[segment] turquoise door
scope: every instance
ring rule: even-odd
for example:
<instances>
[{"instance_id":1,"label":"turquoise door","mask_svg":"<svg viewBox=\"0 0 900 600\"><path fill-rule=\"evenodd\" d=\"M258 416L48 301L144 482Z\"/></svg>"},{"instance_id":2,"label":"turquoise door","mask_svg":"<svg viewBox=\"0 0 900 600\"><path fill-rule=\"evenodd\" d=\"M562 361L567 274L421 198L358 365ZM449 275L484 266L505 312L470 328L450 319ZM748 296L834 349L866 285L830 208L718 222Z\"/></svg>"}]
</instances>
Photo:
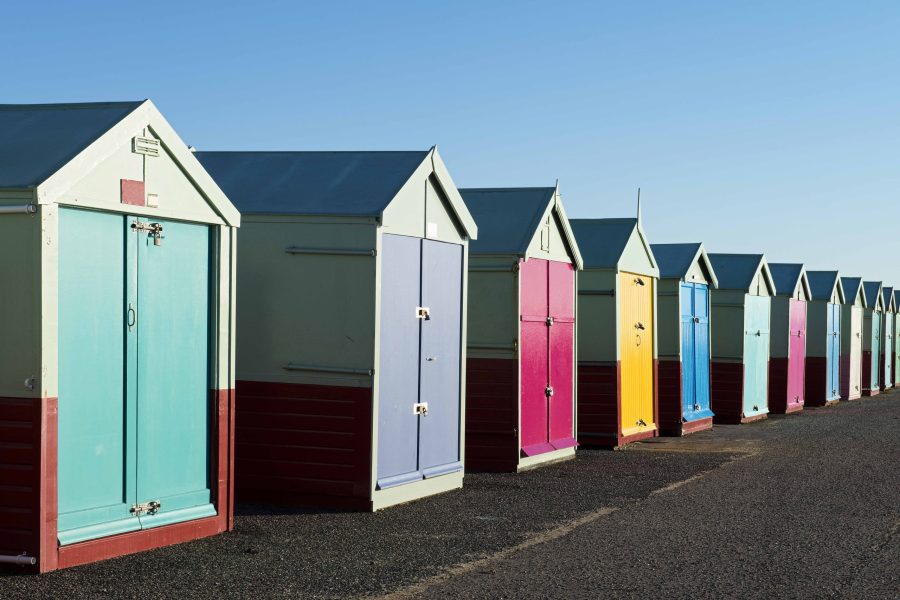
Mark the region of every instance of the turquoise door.
<instances>
[{"instance_id":1,"label":"turquoise door","mask_svg":"<svg viewBox=\"0 0 900 600\"><path fill-rule=\"evenodd\" d=\"M708 286L704 284L682 283L680 287L681 322L681 334L683 419L687 422L714 416L709 405L709 295Z\"/></svg>"},{"instance_id":2,"label":"turquoise door","mask_svg":"<svg viewBox=\"0 0 900 600\"><path fill-rule=\"evenodd\" d=\"M745 417L750 417L768 412L767 401L769 344L770 298L747 295L745 305L744 382L743 413Z\"/></svg>"},{"instance_id":3,"label":"turquoise door","mask_svg":"<svg viewBox=\"0 0 900 600\"><path fill-rule=\"evenodd\" d=\"M60 210L59 239L59 324L58 539L62 545L213 514L209 490L210 415L209 410L209 229L205 226L164 222L159 246L151 232L133 228L134 217L64 208Z\"/></svg>"}]
</instances>

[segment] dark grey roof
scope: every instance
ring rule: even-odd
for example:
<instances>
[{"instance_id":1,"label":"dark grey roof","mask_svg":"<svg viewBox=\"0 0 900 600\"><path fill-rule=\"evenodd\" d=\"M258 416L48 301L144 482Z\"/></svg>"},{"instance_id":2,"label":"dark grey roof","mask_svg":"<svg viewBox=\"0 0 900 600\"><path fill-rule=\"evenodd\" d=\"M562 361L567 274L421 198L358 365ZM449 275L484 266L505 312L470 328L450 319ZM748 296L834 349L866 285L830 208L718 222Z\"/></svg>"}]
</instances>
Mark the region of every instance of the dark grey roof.
<instances>
[{"instance_id":1,"label":"dark grey roof","mask_svg":"<svg viewBox=\"0 0 900 600\"><path fill-rule=\"evenodd\" d=\"M686 275L692 264L702 244L700 243L674 243L670 244L651 244L651 249L656 260L660 273L660 278L676 278L681 279Z\"/></svg>"},{"instance_id":2,"label":"dark grey roof","mask_svg":"<svg viewBox=\"0 0 900 600\"><path fill-rule=\"evenodd\" d=\"M708 255L715 271L719 282L719 289L748 290L757 272L764 257L762 254L734 254L710 253Z\"/></svg>"},{"instance_id":3,"label":"dark grey roof","mask_svg":"<svg viewBox=\"0 0 900 600\"><path fill-rule=\"evenodd\" d=\"M862 279L857 277L841 277L841 284L845 293L845 303L854 304L860 288L862 284ZM865 297L864 299L864 305L865 303Z\"/></svg>"},{"instance_id":4,"label":"dark grey roof","mask_svg":"<svg viewBox=\"0 0 900 600\"><path fill-rule=\"evenodd\" d=\"M458 189L479 229L479 238L470 243L470 252L474 254L520 254L526 251L549 204L554 200L555 188L549 187L540 188L476 188Z\"/></svg>"},{"instance_id":5,"label":"dark grey roof","mask_svg":"<svg viewBox=\"0 0 900 600\"><path fill-rule=\"evenodd\" d=\"M569 221L582 254L585 268L615 268L618 263L633 232L637 226L637 218L610 218L608 219L573 219Z\"/></svg>"},{"instance_id":6,"label":"dark grey roof","mask_svg":"<svg viewBox=\"0 0 900 600\"><path fill-rule=\"evenodd\" d=\"M778 295L792 296L803 273L803 264L795 263L769 263L769 267Z\"/></svg>"},{"instance_id":7,"label":"dark grey roof","mask_svg":"<svg viewBox=\"0 0 900 600\"><path fill-rule=\"evenodd\" d=\"M895 306L899 311L900 309L900 290L895 290L894 293Z\"/></svg>"},{"instance_id":8,"label":"dark grey roof","mask_svg":"<svg viewBox=\"0 0 900 600\"><path fill-rule=\"evenodd\" d=\"M882 291L883 295L883 302L886 309L892 303L893 297L893 287L889 287L885 286Z\"/></svg>"},{"instance_id":9,"label":"dark grey roof","mask_svg":"<svg viewBox=\"0 0 900 600\"><path fill-rule=\"evenodd\" d=\"M66 104L0 105L0 188L15 189L35 187L47 179L136 108L144 101L129 102Z\"/></svg>"},{"instance_id":10,"label":"dark grey roof","mask_svg":"<svg viewBox=\"0 0 900 600\"><path fill-rule=\"evenodd\" d=\"M196 152L195 156L242 214L287 214L376 216L382 212L425 159L429 151L326 152Z\"/></svg>"},{"instance_id":11,"label":"dark grey roof","mask_svg":"<svg viewBox=\"0 0 900 600\"><path fill-rule=\"evenodd\" d=\"M880 290L882 286L882 282L878 281L864 281L863 286L864 292L866 296L869 308L875 308L880 297ZM883 305L883 299L882 301L882 307Z\"/></svg>"},{"instance_id":12,"label":"dark grey roof","mask_svg":"<svg viewBox=\"0 0 900 600\"><path fill-rule=\"evenodd\" d=\"M807 279L809 283L813 300L830 300L835 287L839 282L839 275L838 271L807 271Z\"/></svg>"}]
</instances>

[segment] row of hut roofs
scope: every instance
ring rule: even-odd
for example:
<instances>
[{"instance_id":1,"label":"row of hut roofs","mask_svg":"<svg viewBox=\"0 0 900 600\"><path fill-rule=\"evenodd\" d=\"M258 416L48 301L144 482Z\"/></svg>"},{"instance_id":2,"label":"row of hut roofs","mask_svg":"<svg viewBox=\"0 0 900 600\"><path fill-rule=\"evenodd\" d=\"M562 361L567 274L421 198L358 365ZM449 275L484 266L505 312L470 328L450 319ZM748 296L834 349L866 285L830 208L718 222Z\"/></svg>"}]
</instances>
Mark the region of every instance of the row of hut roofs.
<instances>
[{"instance_id":1,"label":"row of hut roofs","mask_svg":"<svg viewBox=\"0 0 900 600\"><path fill-rule=\"evenodd\" d=\"M826 271L806 271L802 264L770 264L762 254L708 254L701 243L650 244L639 219L568 219L556 187L457 189L436 149L411 152L191 152L150 102L0 107L0 420L0 561L47 571L231 530L234 490L240 498L372 510L461 487L464 470L517 471L574 457L578 444L614 447L661 434L686 435L723 423L742 423L880 392L898 378L898 293L881 284Z\"/></svg>"}]
</instances>

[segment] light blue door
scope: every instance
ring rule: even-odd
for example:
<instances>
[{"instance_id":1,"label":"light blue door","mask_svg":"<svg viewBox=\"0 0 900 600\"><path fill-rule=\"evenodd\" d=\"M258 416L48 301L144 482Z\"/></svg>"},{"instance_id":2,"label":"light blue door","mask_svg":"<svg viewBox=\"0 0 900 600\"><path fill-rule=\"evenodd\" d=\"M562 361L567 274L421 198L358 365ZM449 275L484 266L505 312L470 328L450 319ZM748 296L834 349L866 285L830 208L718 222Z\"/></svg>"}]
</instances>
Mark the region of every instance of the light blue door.
<instances>
[{"instance_id":1,"label":"light blue door","mask_svg":"<svg viewBox=\"0 0 900 600\"><path fill-rule=\"evenodd\" d=\"M744 368L744 388L743 411L745 418L768 413L767 401L769 344L770 299L766 297L747 295L745 305Z\"/></svg>"},{"instance_id":2,"label":"light blue door","mask_svg":"<svg viewBox=\"0 0 900 600\"><path fill-rule=\"evenodd\" d=\"M881 354L881 339L882 333L881 329L882 321L882 313L876 311L872 313L872 335L871 358L871 390L877 390L881 384L879 377Z\"/></svg>"},{"instance_id":3,"label":"light blue door","mask_svg":"<svg viewBox=\"0 0 900 600\"><path fill-rule=\"evenodd\" d=\"M827 358L828 380L826 393L829 400L836 400L840 398L840 363L841 341L841 322L840 305L828 303L826 307L827 313L827 325L828 339L826 340L827 346Z\"/></svg>"},{"instance_id":4,"label":"light blue door","mask_svg":"<svg viewBox=\"0 0 900 600\"><path fill-rule=\"evenodd\" d=\"M689 421L712 417L714 413L710 410L709 375L709 300L708 285L683 283L680 290L682 343L682 377L683 419Z\"/></svg>"},{"instance_id":5,"label":"light blue door","mask_svg":"<svg viewBox=\"0 0 900 600\"><path fill-rule=\"evenodd\" d=\"M167 221L153 221L164 229L158 246L152 232L137 230L138 281L136 322L133 331L137 338L137 445L137 495L139 503L159 502L159 509L147 511L140 517L144 528L215 515L210 493L211 403L209 366L210 234L208 226Z\"/></svg>"},{"instance_id":6,"label":"light blue door","mask_svg":"<svg viewBox=\"0 0 900 600\"><path fill-rule=\"evenodd\" d=\"M419 345L421 320L417 316L421 295L421 239L387 234L382 237L381 271L380 361L378 369L378 414L377 485L381 490L423 478L418 466L418 431L419 419L415 409L419 394Z\"/></svg>"},{"instance_id":7,"label":"light blue door","mask_svg":"<svg viewBox=\"0 0 900 600\"><path fill-rule=\"evenodd\" d=\"M430 240L422 240L422 304L429 309L429 317L421 321L420 402L429 404L427 412L420 417L419 466L426 478L461 470L459 439L460 426L461 324L462 294L462 246Z\"/></svg>"},{"instance_id":8,"label":"light blue door","mask_svg":"<svg viewBox=\"0 0 900 600\"><path fill-rule=\"evenodd\" d=\"M694 309L694 284L684 283L680 287L679 298L681 318L681 370L683 410L683 420L688 421L694 420L696 400L696 355Z\"/></svg>"},{"instance_id":9,"label":"light blue door","mask_svg":"<svg viewBox=\"0 0 900 600\"><path fill-rule=\"evenodd\" d=\"M140 218L65 208L60 210L59 309L59 405L58 472L59 540L62 545L214 514L210 501L209 266L209 227L158 221L164 230L158 246Z\"/></svg>"},{"instance_id":10,"label":"light blue door","mask_svg":"<svg viewBox=\"0 0 900 600\"><path fill-rule=\"evenodd\" d=\"M64 544L140 529L140 523L131 513L131 506L136 502L135 443L136 404L134 395L126 394L126 364L133 354L126 344L127 288L133 285L134 269L127 263L134 250L134 236L128 236L125 216L62 207L59 214L58 347L59 379L58 448L58 538ZM126 244L132 244L131 252L126 251Z\"/></svg>"}]
</instances>

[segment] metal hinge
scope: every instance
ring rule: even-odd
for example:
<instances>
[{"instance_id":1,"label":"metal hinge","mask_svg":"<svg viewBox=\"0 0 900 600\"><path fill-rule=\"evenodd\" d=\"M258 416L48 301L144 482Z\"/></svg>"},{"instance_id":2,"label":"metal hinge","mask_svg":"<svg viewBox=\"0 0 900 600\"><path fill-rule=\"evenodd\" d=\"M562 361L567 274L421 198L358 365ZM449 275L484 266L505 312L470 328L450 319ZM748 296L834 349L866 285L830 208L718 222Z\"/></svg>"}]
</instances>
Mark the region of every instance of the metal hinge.
<instances>
[{"instance_id":1,"label":"metal hinge","mask_svg":"<svg viewBox=\"0 0 900 600\"><path fill-rule=\"evenodd\" d=\"M416 307L416 318L420 319L424 319L426 320L430 319L430 309L427 307Z\"/></svg>"},{"instance_id":2,"label":"metal hinge","mask_svg":"<svg viewBox=\"0 0 900 600\"><path fill-rule=\"evenodd\" d=\"M554 392L553 387L548 385L545 389L545 396L549 397L553 396Z\"/></svg>"},{"instance_id":3,"label":"metal hinge","mask_svg":"<svg viewBox=\"0 0 900 600\"><path fill-rule=\"evenodd\" d=\"M131 226L132 231L149 231L151 236L153 237L154 245L159 247L161 244L161 238L163 230L163 226L159 223L148 223L136 221Z\"/></svg>"},{"instance_id":4,"label":"metal hinge","mask_svg":"<svg viewBox=\"0 0 900 600\"><path fill-rule=\"evenodd\" d=\"M413 406L413 414L416 415L427 416L428 410L428 402L422 403L415 403Z\"/></svg>"},{"instance_id":5,"label":"metal hinge","mask_svg":"<svg viewBox=\"0 0 900 600\"><path fill-rule=\"evenodd\" d=\"M161 502L158 500L153 500L148 502L135 504L132 505L130 511L132 515L138 517L144 514L152 515L157 513L161 508Z\"/></svg>"}]
</instances>

